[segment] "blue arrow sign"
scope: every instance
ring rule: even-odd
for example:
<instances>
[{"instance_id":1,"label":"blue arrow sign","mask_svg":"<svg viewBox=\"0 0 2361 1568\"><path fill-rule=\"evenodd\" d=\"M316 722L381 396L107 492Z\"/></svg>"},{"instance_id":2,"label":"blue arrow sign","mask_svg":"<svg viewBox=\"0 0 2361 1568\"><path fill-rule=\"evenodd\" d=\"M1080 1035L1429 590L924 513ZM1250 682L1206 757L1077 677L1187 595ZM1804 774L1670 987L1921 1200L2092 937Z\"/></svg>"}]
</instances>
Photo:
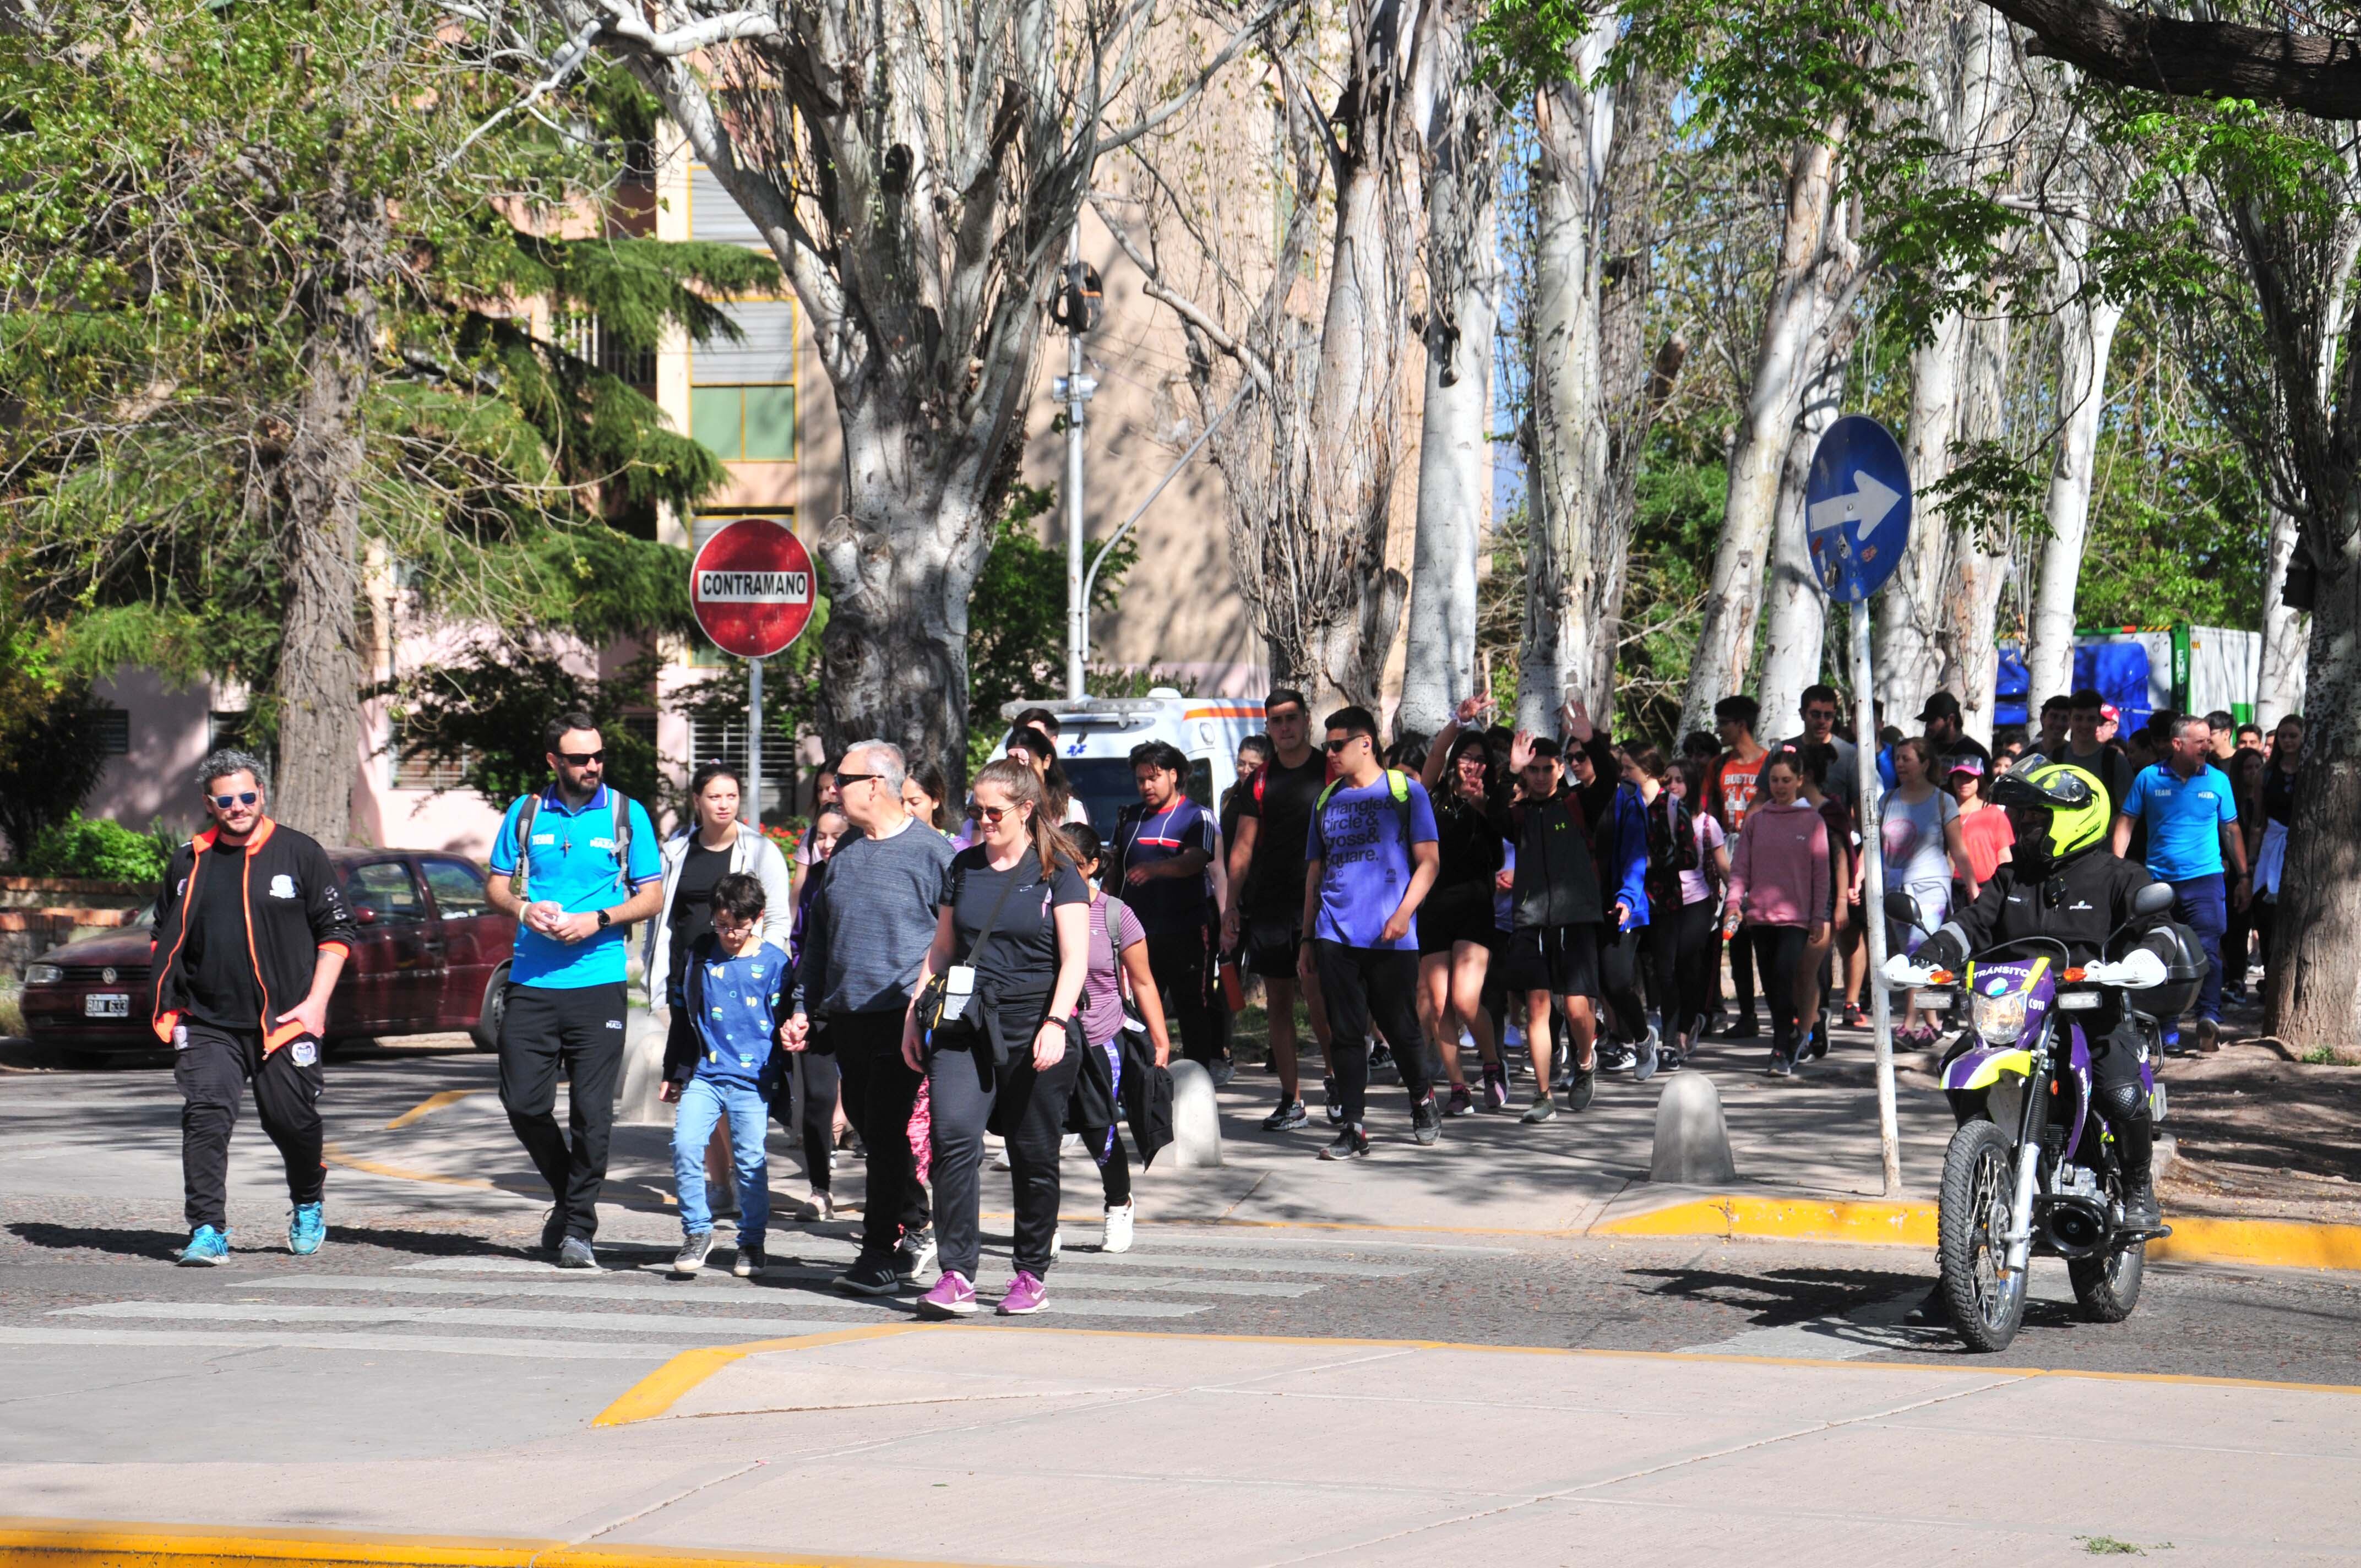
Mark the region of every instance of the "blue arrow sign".
<instances>
[{"instance_id":1,"label":"blue arrow sign","mask_svg":"<svg viewBox=\"0 0 2361 1568\"><path fill-rule=\"evenodd\" d=\"M1865 415L1848 415L1832 423L1817 449L1807 478L1806 499L1809 546L1817 577L1832 600L1860 603L1877 590L1899 565L1908 536L1912 508L1907 466L1895 438L1878 422Z\"/></svg>"}]
</instances>

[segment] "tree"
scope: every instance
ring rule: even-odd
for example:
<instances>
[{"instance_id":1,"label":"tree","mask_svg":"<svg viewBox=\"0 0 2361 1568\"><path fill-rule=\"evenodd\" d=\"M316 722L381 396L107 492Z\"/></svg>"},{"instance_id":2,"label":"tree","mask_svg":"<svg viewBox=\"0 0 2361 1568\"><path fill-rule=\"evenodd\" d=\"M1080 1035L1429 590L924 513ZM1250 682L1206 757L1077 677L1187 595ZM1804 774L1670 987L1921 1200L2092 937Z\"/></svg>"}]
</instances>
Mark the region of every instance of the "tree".
<instances>
[{"instance_id":1,"label":"tree","mask_svg":"<svg viewBox=\"0 0 2361 1568\"><path fill-rule=\"evenodd\" d=\"M86 681L59 668L56 633L13 620L0 620L0 839L5 839L9 859L27 860L41 829L67 820L99 783L106 764L106 751Z\"/></svg>"},{"instance_id":2,"label":"tree","mask_svg":"<svg viewBox=\"0 0 2361 1568\"><path fill-rule=\"evenodd\" d=\"M611 79L527 93L545 109L521 115L488 33L427 0L356 6L67 3L17 7L0 42L0 83L21 133L0 139L0 381L16 400L0 450L13 573L37 610L69 620L73 659L91 671L127 659L240 680L262 696L257 727L276 742L275 811L331 843L345 839L359 737L357 612L364 537L401 566L420 608L498 624L663 625L685 612L676 553L619 533L605 521L690 503L722 477L717 461L664 424L654 404L572 344L595 334L623 356L648 351L672 324L707 334L728 325L692 285L725 292L758 285L770 267L734 249L560 236L612 176L619 147L605 132L635 109ZM654 598L621 614L623 598L662 582Z\"/></svg>"},{"instance_id":3,"label":"tree","mask_svg":"<svg viewBox=\"0 0 2361 1568\"><path fill-rule=\"evenodd\" d=\"M546 785L551 776L544 746L545 727L562 714L577 710L592 717L607 754L604 778L612 788L653 807L668 795L653 740L630 719L652 707L660 655L646 652L612 676L601 679L581 649L495 643L477 645L446 663L407 677L392 689L401 756L458 761L464 785L500 804ZM737 711L745 711L741 677Z\"/></svg>"},{"instance_id":4,"label":"tree","mask_svg":"<svg viewBox=\"0 0 2361 1568\"><path fill-rule=\"evenodd\" d=\"M1009 703L1039 696L1054 687L1064 667L1067 599L1065 555L1043 544L1038 520L1056 510L1055 491L1019 483L1011 491L970 606L967 653L971 705L967 718L971 767L989 759L1006 733L1001 709ZM1137 543L1127 538L1115 546L1093 586L1093 614L1109 613L1119 606L1123 579L1137 560ZM1104 541L1093 543L1085 561L1085 576L1108 547Z\"/></svg>"},{"instance_id":5,"label":"tree","mask_svg":"<svg viewBox=\"0 0 2361 1568\"><path fill-rule=\"evenodd\" d=\"M830 749L873 735L961 766L969 701L967 610L1024 434L1048 289L1100 159L1163 126L1257 35L1267 12L1231 20L1217 46L1201 49L1193 33L1155 35L1176 16L1152 0L1088 0L1071 8L999 0L939 10L860 0L720 7L614 0L522 0L500 13L529 47L564 68L578 46L609 53L656 97L691 150L762 233L795 290L833 391L844 444L846 511L818 532L816 553L829 575L832 614L822 649L820 729ZM535 34L533 15L555 21L564 41ZM1134 102L1137 113L1119 126L1110 115Z\"/></svg>"}]
</instances>

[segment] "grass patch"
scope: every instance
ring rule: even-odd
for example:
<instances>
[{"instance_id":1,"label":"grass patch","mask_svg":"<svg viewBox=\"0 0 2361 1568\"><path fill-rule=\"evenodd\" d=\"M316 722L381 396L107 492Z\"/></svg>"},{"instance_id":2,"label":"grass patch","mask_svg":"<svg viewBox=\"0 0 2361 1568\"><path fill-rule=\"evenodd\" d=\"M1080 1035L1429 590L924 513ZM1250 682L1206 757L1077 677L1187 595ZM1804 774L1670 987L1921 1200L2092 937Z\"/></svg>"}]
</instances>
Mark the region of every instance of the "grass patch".
<instances>
[{"instance_id":1,"label":"grass patch","mask_svg":"<svg viewBox=\"0 0 2361 1568\"><path fill-rule=\"evenodd\" d=\"M2355 1058L2338 1047L2331 1045L2321 1045L2310 1048L2299 1058L2302 1063L2310 1065L2336 1066L2355 1065Z\"/></svg>"},{"instance_id":2,"label":"grass patch","mask_svg":"<svg viewBox=\"0 0 2361 1568\"><path fill-rule=\"evenodd\" d=\"M22 1036L27 1033L20 1003L20 991L15 987L0 987L0 1036Z\"/></svg>"},{"instance_id":3,"label":"grass patch","mask_svg":"<svg viewBox=\"0 0 2361 1568\"><path fill-rule=\"evenodd\" d=\"M2081 1542L2086 1552L2094 1555L2144 1555L2148 1549L2107 1536L2077 1537ZM2157 1543L2156 1550L2172 1550L2170 1542Z\"/></svg>"}]
</instances>

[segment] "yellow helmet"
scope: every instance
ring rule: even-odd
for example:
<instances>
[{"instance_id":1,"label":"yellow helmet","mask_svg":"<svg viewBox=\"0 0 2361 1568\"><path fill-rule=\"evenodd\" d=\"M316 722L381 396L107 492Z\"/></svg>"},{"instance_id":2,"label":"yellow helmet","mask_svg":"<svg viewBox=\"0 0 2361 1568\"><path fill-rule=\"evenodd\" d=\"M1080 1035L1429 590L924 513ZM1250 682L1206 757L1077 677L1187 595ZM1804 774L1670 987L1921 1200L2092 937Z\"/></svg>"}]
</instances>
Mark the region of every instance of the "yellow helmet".
<instances>
[{"instance_id":1,"label":"yellow helmet","mask_svg":"<svg viewBox=\"0 0 2361 1568\"><path fill-rule=\"evenodd\" d=\"M2039 842L2029 842L2020 834L2017 850L2038 862L2058 865L2102 843L2111 824L2114 806L2102 781L2083 768L2045 761L2034 766L2007 773L1995 784L1992 798L1996 806L2038 807L2048 813L2048 828Z\"/></svg>"}]
</instances>

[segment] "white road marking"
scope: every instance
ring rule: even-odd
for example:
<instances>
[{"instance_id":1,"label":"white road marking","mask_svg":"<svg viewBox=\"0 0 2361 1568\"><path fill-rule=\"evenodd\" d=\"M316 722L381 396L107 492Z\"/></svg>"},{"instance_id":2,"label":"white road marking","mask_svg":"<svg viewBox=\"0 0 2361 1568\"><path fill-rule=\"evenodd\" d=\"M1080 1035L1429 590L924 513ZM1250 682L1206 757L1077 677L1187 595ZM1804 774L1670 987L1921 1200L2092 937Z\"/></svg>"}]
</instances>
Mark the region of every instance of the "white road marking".
<instances>
[{"instance_id":1,"label":"white road marking","mask_svg":"<svg viewBox=\"0 0 2361 1568\"><path fill-rule=\"evenodd\" d=\"M301 1291L379 1291L402 1294L555 1298L602 1300L639 1300L696 1305L716 1301L762 1302L775 1307L803 1304L774 1288L699 1279L668 1285L500 1279L475 1281L387 1277L341 1276L313 1277L275 1277L253 1288ZM1062 1267L1053 1270L1052 1281L1059 1290L1160 1290L1182 1294L1285 1298L1300 1297L1323 1288L1317 1284L1141 1277L1115 1279L1077 1279ZM766 1267L762 1277L826 1283L837 1277L836 1269L797 1268L774 1265Z\"/></svg>"},{"instance_id":2,"label":"white road marking","mask_svg":"<svg viewBox=\"0 0 2361 1568\"><path fill-rule=\"evenodd\" d=\"M624 1360L660 1363L675 1353L670 1347L644 1347L609 1342L565 1341L380 1333L291 1333L0 1326L0 1346L16 1344L32 1346L81 1345L243 1348L284 1348L374 1352L434 1353L540 1359Z\"/></svg>"}]
</instances>

